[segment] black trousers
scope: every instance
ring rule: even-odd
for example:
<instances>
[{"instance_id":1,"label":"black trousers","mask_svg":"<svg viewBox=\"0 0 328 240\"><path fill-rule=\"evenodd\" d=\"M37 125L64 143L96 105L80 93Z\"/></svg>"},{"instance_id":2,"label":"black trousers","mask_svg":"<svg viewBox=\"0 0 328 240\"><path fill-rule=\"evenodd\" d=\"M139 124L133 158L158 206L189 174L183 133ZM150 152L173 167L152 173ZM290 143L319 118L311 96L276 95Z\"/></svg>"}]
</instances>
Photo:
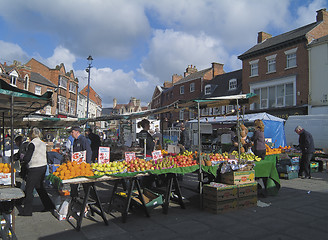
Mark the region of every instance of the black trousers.
<instances>
[{"instance_id":1,"label":"black trousers","mask_svg":"<svg viewBox=\"0 0 328 240\"><path fill-rule=\"evenodd\" d=\"M266 155L266 150L265 149L263 150L255 150L254 153L256 156L261 157L261 159L264 159Z\"/></svg>"},{"instance_id":2,"label":"black trousers","mask_svg":"<svg viewBox=\"0 0 328 240\"><path fill-rule=\"evenodd\" d=\"M44 187L43 183L45 176L47 166L41 166L43 167L29 168L28 170L26 182L25 195L25 199L23 211L24 214L32 214L32 210L33 198L34 198L33 193L34 188L35 188L45 209L50 210L50 209L54 209L55 207L52 201L48 195Z\"/></svg>"},{"instance_id":3,"label":"black trousers","mask_svg":"<svg viewBox=\"0 0 328 240\"><path fill-rule=\"evenodd\" d=\"M301 176L302 176L303 172L304 172L305 177L309 177L311 176L310 167L310 162L313 156L313 154L311 153L306 153L302 154L302 156L300 160L300 167L298 175Z\"/></svg>"}]
</instances>

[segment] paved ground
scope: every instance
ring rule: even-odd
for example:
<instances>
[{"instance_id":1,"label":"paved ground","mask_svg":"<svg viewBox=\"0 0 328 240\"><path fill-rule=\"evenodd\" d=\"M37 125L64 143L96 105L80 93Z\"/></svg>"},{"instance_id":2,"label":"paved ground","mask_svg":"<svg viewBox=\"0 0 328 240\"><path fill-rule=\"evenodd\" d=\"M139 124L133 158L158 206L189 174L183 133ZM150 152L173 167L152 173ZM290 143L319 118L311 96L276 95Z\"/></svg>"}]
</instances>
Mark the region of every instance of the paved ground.
<instances>
[{"instance_id":1,"label":"paved ground","mask_svg":"<svg viewBox=\"0 0 328 240\"><path fill-rule=\"evenodd\" d=\"M252 239L272 240L313 239L317 240L327 239L328 233L328 175L325 171L321 173L313 173L313 179L281 180L281 188L278 195L258 199L262 202L271 205L267 207L254 207L216 215L200 210L199 205L199 197L194 191L197 187L197 175L190 174L186 175L182 183L182 192L186 199L186 209L182 209L177 205L171 204L168 215L164 215L159 207L150 212L151 217L147 218L142 211L136 209L129 215L126 223L122 223L120 214L116 213L114 217L108 214L109 226L105 225L98 216L93 219L84 218L81 231L77 232L67 221L59 221L50 213L35 212L32 217L24 217L16 216L16 234L18 239L31 240L39 239L43 240L58 239L82 240L87 239L121 239L168 239L172 240L185 239ZM35 211L42 209L39 200L35 199ZM101 191L101 198L104 202L108 197L107 192ZM99 187L107 187L103 185Z\"/></svg>"}]
</instances>

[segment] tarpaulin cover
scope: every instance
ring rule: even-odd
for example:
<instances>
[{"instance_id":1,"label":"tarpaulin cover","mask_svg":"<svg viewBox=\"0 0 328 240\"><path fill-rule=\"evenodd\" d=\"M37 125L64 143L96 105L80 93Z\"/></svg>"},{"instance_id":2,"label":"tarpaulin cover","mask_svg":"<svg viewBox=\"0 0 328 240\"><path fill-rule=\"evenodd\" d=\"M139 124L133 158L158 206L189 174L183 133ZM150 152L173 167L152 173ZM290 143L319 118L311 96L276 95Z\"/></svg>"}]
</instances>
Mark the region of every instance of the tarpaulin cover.
<instances>
[{"instance_id":1,"label":"tarpaulin cover","mask_svg":"<svg viewBox=\"0 0 328 240\"><path fill-rule=\"evenodd\" d=\"M264 132L265 138L271 138L274 147L278 147L280 146L285 147L286 145L286 138L284 128L284 122L267 120L263 120L263 122L265 126Z\"/></svg>"}]
</instances>

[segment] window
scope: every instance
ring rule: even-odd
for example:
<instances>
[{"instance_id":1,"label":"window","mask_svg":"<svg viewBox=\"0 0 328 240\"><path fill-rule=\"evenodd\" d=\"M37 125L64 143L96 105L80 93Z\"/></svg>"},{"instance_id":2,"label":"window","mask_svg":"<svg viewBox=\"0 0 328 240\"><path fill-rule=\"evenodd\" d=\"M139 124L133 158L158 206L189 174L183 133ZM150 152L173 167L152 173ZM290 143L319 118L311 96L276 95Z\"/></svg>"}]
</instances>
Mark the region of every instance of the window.
<instances>
[{"instance_id":1,"label":"window","mask_svg":"<svg viewBox=\"0 0 328 240\"><path fill-rule=\"evenodd\" d=\"M68 113L71 115L75 115L75 101L73 100L69 100L68 109Z\"/></svg>"},{"instance_id":2,"label":"window","mask_svg":"<svg viewBox=\"0 0 328 240\"><path fill-rule=\"evenodd\" d=\"M73 93L76 93L76 84L73 82L69 82L69 91Z\"/></svg>"},{"instance_id":3,"label":"window","mask_svg":"<svg viewBox=\"0 0 328 240\"><path fill-rule=\"evenodd\" d=\"M184 86L180 86L180 94L184 94Z\"/></svg>"},{"instance_id":4,"label":"window","mask_svg":"<svg viewBox=\"0 0 328 240\"><path fill-rule=\"evenodd\" d=\"M205 88L205 95L207 95L211 94L211 85L206 85Z\"/></svg>"},{"instance_id":5,"label":"window","mask_svg":"<svg viewBox=\"0 0 328 240\"><path fill-rule=\"evenodd\" d=\"M45 114L47 115L51 115L51 106L49 105L45 107Z\"/></svg>"},{"instance_id":6,"label":"window","mask_svg":"<svg viewBox=\"0 0 328 240\"><path fill-rule=\"evenodd\" d=\"M285 51L286 57L286 69L294 67L296 67L296 54L297 48L293 48L295 49L292 49Z\"/></svg>"},{"instance_id":7,"label":"window","mask_svg":"<svg viewBox=\"0 0 328 240\"><path fill-rule=\"evenodd\" d=\"M35 94L37 95L41 95L41 86L37 86L36 84L35 89Z\"/></svg>"},{"instance_id":8,"label":"window","mask_svg":"<svg viewBox=\"0 0 328 240\"><path fill-rule=\"evenodd\" d=\"M195 90L195 83L191 83L190 86L190 92L194 92Z\"/></svg>"},{"instance_id":9,"label":"window","mask_svg":"<svg viewBox=\"0 0 328 240\"><path fill-rule=\"evenodd\" d=\"M267 56L266 58L268 66L267 65L268 70L267 68L267 73L277 72L276 71L276 55L278 54L273 54L275 55Z\"/></svg>"},{"instance_id":10,"label":"window","mask_svg":"<svg viewBox=\"0 0 328 240\"><path fill-rule=\"evenodd\" d=\"M189 109L189 119L194 119L194 113L192 109Z\"/></svg>"},{"instance_id":11,"label":"window","mask_svg":"<svg viewBox=\"0 0 328 240\"><path fill-rule=\"evenodd\" d=\"M173 98L173 91L171 91L170 94L170 98Z\"/></svg>"},{"instance_id":12,"label":"window","mask_svg":"<svg viewBox=\"0 0 328 240\"><path fill-rule=\"evenodd\" d=\"M229 80L229 90L233 90L237 89L237 79L233 79Z\"/></svg>"},{"instance_id":13,"label":"window","mask_svg":"<svg viewBox=\"0 0 328 240\"><path fill-rule=\"evenodd\" d=\"M10 83L15 86L16 86L17 78L17 76L11 76L11 82Z\"/></svg>"},{"instance_id":14,"label":"window","mask_svg":"<svg viewBox=\"0 0 328 240\"><path fill-rule=\"evenodd\" d=\"M59 96L58 95L59 105L59 112L64 113L66 113L66 98Z\"/></svg>"},{"instance_id":15,"label":"window","mask_svg":"<svg viewBox=\"0 0 328 240\"><path fill-rule=\"evenodd\" d=\"M272 108L279 107L294 106L295 104L295 82L283 82L281 81L274 85L266 86L265 86L258 88L252 88L251 86L251 92L253 92L259 96L260 100L260 104L256 103L253 106L255 107L252 109L259 109Z\"/></svg>"},{"instance_id":16,"label":"window","mask_svg":"<svg viewBox=\"0 0 328 240\"><path fill-rule=\"evenodd\" d=\"M182 109L181 111L180 109L179 116L179 120L184 120L184 109Z\"/></svg>"},{"instance_id":17,"label":"window","mask_svg":"<svg viewBox=\"0 0 328 240\"><path fill-rule=\"evenodd\" d=\"M67 89L67 86L68 80L62 76L59 76L59 87L61 87L65 89Z\"/></svg>"},{"instance_id":18,"label":"window","mask_svg":"<svg viewBox=\"0 0 328 240\"><path fill-rule=\"evenodd\" d=\"M258 64L259 60L254 60L249 62L251 70L250 72L250 76L258 76Z\"/></svg>"},{"instance_id":19,"label":"window","mask_svg":"<svg viewBox=\"0 0 328 240\"><path fill-rule=\"evenodd\" d=\"M27 74L24 79L24 89L27 90L28 90L29 80L29 78Z\"/></svg>"}]
</instances>

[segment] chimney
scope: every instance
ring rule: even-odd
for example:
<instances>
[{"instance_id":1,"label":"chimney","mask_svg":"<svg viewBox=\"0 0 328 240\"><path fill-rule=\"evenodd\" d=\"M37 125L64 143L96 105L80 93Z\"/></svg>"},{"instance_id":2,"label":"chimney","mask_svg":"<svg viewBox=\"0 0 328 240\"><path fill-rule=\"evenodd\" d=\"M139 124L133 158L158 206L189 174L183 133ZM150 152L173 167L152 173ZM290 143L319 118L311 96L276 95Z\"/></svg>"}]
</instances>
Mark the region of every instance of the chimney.
<instances>
[{"instance_id":1,"label":"chimney","mask_svg":"<svg viewBox=\"0 0 328 240\"><path fill-rule=\"evenodd\" d=\"M267 39L271 38L272 36L273 35L263 32L258 32L258 38L257 43L260 43Z\"/></svg>"},{"instance_id":2,"label":"chimney","mask_svg":"<svg viewBox=\"0 0 328 240\"><path fill-rule=\"evenodd\" d=\"M317 14L316 18L317 22L323 21L328 22L328 11L327 13L326 8L322 8L324 9L321 9L317 11L316 10Z\"/></svg>"},{"instance_id":3,"label":"chimney","mask_svg":"<svg viewBox=\"0 0 328 240\"><path fill-rule=\"evenodd\" d=\"M136 106L136 98L135 97L131 97L131 100L130 101L132 102L133 106Z\"/></svg>"},{"instance_id":4,"label":"chimney","mask_svg":"<svg viewBox=\"0 0 328 240\"><path fill-rule=\"evenodd\" d=\"M186 67L186 72L184 73L184 77L190 76L189 75L194 73L198 71L196 68L196 66L190 65L191 66L188 65L187 69Z\"/></svg>"},{"instance_id":5,"label":"chimney","mask_svg":"<svg viewBox=\"0 0 328 240\"><path fill-rule=\"evenodd\" d=\"M117 104L117 99L115 97L113 100L113 108L115 108Z\"/></svg>"},{"instance_id":6,"label":"chimney","mask_svg":"<svg viewBox=\"0 0 328 240\"><path fill-rule=\"evenodd\" d=\"M212 65L213 78L218 75L224 74L225 73L223 69L224 64L213 62Z\"/></svg>"},{"instance_id":7,"label":"chimney","mask_svg":"<svg viewBox=\"0 0 328 240\"><path fill-rule=\"evenodd\" d=\"M182 77L182 76L177 74L173 74L172 77L172 84L174 84L183 78Z\"/></svg>"},{"instance_id":8,"label":"chimney","mask_svg":"<svg viewBox=\"0 0 328 240\"><path fill-rule=\"evenodd\" d=\"M168 88L172 87L172 82L166 81L165 81L163 85L164 88Z\"/></svg>"}]
</instances>

